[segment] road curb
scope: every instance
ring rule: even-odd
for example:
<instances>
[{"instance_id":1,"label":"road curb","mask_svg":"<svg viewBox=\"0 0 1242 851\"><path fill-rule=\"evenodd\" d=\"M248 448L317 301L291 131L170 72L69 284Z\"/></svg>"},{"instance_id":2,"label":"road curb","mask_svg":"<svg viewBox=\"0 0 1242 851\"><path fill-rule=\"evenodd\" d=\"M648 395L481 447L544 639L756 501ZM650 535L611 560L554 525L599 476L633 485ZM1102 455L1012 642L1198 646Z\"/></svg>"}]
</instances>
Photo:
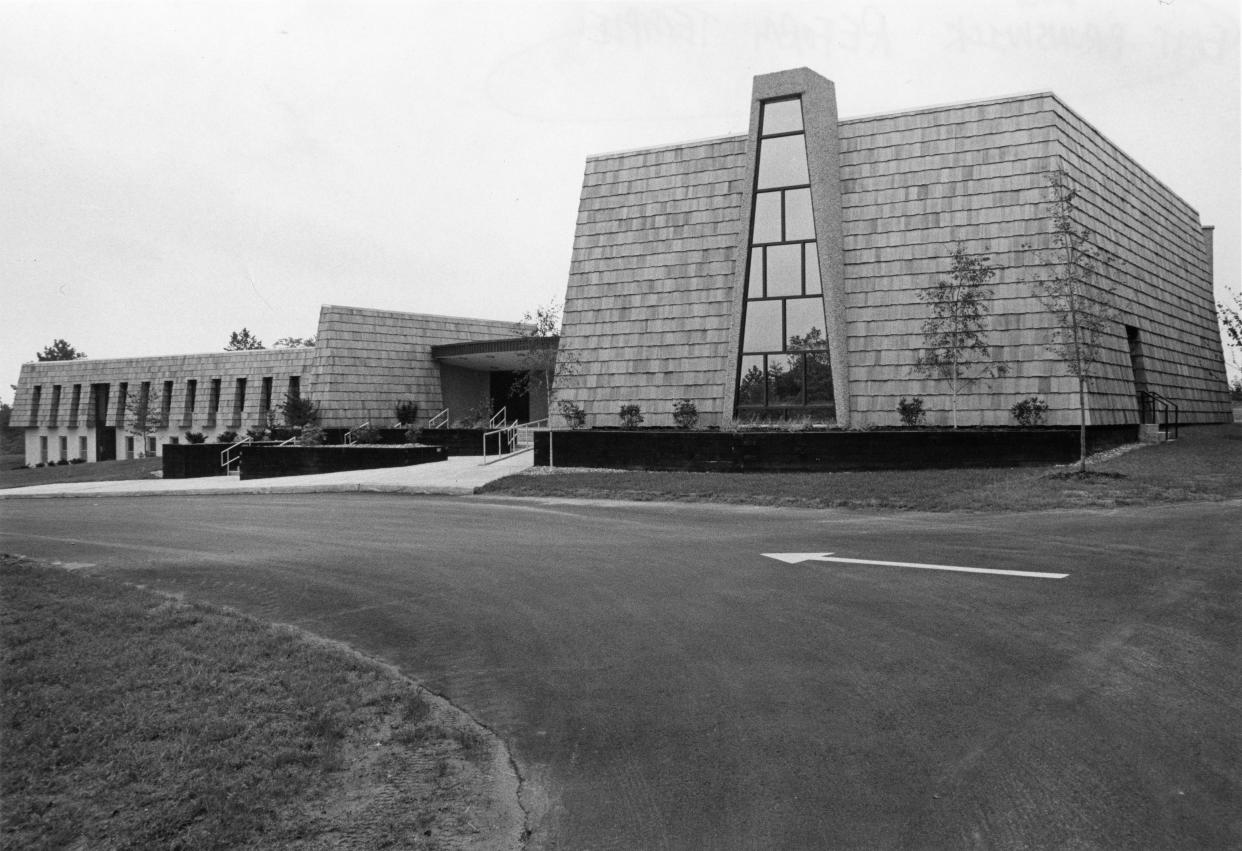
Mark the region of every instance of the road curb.
<instances>
[{"instance_id":1,"label":"road curb","mask_svg":"<svg viewBox=\"0 0 1242 851\"><path fill-rule=\"evenodd\" d=\"M473 495L477 489L471 486L418 486L350 483L337 485L292 485L245 488L149 490L134 490L46 493L0 493L0 500L85 498L201 496L306 494L323 493L378 493L420 495L446 495L450 496Z\"/></svg>"}]
</instances>

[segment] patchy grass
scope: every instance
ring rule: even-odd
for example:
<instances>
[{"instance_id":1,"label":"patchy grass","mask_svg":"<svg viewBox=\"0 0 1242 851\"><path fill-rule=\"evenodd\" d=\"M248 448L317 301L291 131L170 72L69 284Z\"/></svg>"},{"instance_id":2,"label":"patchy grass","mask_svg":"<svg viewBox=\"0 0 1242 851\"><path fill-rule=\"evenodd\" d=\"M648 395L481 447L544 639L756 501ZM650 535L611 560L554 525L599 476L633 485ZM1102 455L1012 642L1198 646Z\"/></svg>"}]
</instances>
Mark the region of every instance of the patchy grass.
<instances>
[{"instance_id":1,"label":"patchy grass","mask_svg":"<svg viewBox=\"0 0 1242 851\"><path fill-rule=\"evenodd\" d=\"M0 845L4 848L194 848L463 847L498 829L515 835L516 788L511 806L497 799L497 766L507 766L507 756L495 739L445 703L392 671L341 649L225 611L175 600L86 574L4 555L0 560L0 619L3 683L0 713L2 743Z\"/></svg>"},{"instance_id":2,"label":"patchy grass","mask_svg":"<svg viewBox=\"0 0 1242 851\"><path fill-rule=\"evenodd\" d=\"M1091 477L1066 476L1067 468L995 468L827 473L711 473L535 470L503 478L480 489L485 493L525 496L557 496L606 499L694 501L772 505L937 511L1015 511L1054 508L1100 507L1196 500L1242 498L1242 425L1183 427L1181 439L1167 444L1138 448L1123 454L1109 453L1091 464Z\"/></svg>"},{"instance_id":3,"label":"patchy grass","mask_svg":"<svg viewBox=\"0 0 1242 851\"><path fill-rule=\"evenodd\" d=\"M22 466L6 465L0 467L0 489L72 482L122 481L152 478L155 472L162 470L162 458L144 458L124 460L60 465L38 468L27 468ZM16 456L19 465L22 456Z\"/></svg>"}]
</instances>

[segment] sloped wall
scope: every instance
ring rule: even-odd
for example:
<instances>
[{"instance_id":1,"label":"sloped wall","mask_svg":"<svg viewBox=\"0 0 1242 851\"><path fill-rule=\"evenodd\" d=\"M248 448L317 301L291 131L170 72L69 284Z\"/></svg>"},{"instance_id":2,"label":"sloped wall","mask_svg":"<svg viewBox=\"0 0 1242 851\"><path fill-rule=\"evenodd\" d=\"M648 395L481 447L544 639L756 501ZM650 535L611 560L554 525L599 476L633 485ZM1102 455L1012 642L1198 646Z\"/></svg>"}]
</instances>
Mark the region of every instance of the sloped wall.
<instances>
[{"instance_id":1,"label":"sloped wall","mask_svg":"<svg viewBox=\"0 0 1242 851\"><path fill-rule=\"evenodd\" d=\"M743 223L740 212L746 141L744 136L589 158L586 166L565 305L559 357L577 365L577 376L556 383L557 398L580 403L588 412L588 425L614 425L621 404L639 404L649 425L672 425L672 403L685 396L695 401L704 425L719 423L725 385L734 370L725 363L729 337L734 252Z\"/></svg>"},{"instance_id":2,"label":"sloped wall","mask_svg":"<svg viewBox=\"0 0 1242 851\"><path fill-rule=\"evenodd\" d=\"M1110 271L1121 322L1138 329L1148 388L1178 403L1183 422L1226 422L1232 417L1213 289L1211 247L1194 209L1066 106L1057 102L1056 120L1064 139L1064 166L1082 195L1079 206L1084 222L1098 235L1099 241L1122 261ZM1133 422L1134 380L1128 342L1122 332L1109 340L1107 358L1092 389L1091 405L1095 423Z\"/></svg>"},{"instance_id":3,"label":"sloped wall","mask_svg":"<svg viewBox=\"0 0 1242 851\"><path fill-rule=\"evenodd\" d=\"M421 419L443 408L439 366L431 359L430 348L438 344L518 337L521 325L513 322L418 314L327 305L321 309L315 362L311 373L315 388L313 398L323 412L323 426L349 428L369 420L378 427L394 421L393 408L398 401L413 400L419 405Z\"/></svg>"}]
</instances>

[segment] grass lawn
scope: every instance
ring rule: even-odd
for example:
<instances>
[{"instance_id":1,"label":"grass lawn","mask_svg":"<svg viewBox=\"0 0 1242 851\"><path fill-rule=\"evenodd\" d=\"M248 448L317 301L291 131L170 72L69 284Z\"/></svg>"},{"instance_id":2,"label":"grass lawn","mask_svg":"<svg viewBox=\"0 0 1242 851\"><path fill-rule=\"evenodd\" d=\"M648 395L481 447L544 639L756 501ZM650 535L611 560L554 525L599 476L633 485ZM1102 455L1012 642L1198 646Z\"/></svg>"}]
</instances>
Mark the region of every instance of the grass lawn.
<instances>
[{"instance_id":1,"label":"grass lawn","mask_svg":"<svg viewBox=\"0 0 1242 851\"><path fill-rule=\"evenodd\" d=\"M515 788L502 787L509 759L494 737L437 698L390 670L342 649L220 609L188 604L99 577L10 556L0 556L0 673L1 795L0 848L310 848L455 847L522 829Z\"/></svg>"},{"instance_id":2,"label":"grass lawn","mask_svg":"<svg viewBox=\"0 0 1242 851\"><path fill-rule=\"evenodd\" d=\"M1145 447L1092 462L1089 478L1063 477L1066 469L1037 467L826 473L711 473L547 470L538 468L495 481L481 489L486 493L522 496L557 496L627 500L696 501L774 505L939 511L1012 511L1054 508L1105 507L1173 501L1214 500L1242 497L1242 424L1182 428L1178 441Z\"/></svg>"},{"instance_id":3,"label":"grass lawn","mask_svg":"<svg viewBox=\"0 0 1242 851\"><path fill-rule=\"evenodd\" d=\"M23 455L0 456L0 489L69 482L119 481L151 478L153 473L162 470L162 458L149 458L74 464L35 468L22 467Z\"/></svg>"}]
</instances>

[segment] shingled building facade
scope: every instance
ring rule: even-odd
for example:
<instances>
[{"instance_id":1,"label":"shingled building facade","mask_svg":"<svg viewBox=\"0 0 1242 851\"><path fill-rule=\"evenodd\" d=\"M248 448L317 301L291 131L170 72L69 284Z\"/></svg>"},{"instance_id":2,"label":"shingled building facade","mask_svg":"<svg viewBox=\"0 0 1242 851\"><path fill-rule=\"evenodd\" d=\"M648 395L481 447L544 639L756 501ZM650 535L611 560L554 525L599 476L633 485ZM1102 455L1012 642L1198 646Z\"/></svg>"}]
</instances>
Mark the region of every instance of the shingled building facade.
<instances>
[{"instance_id":1,"label":"shingled building facade","mask_svg":"<svg viewBox=\"0 0 1242 851\"><path fill-rule=\"evenodd\" d=\"M1116 304L1087 400L1089 425L1136 424L1144 390L1176 403L1182 423L1225 422L1231 415L1213 293L1212 229L1201 225L1197 212L1049 92L840 121L832 83L806 68L755 77L746 134L591 157L587 160L565 302L554 398L581 406L588 425L615 425L621 405L639 405L647 425L672 425L675 403L693 401L703 426L790 419L841 427L895 426L901 398L922 397L932 424L948 424L948 387L916 370L928 308L919 295L948 272L955 249L987 257L997 268L988 322L989 344L1007 373L976 384L957 399L958 420L965 425L1010 425L1012 403L1034 395L1048 402L1048 424L1078 423L1077 383L1050 347L1057 321L1037 295L1035 282L1052 274L1049 175L1059 174L1079 192L1075 214L1113 260L1100 268ZM158 448L134 445L124 421L127 393L160 399L155 445L188 430L242 430L261 424L287 391L308 394L319 404L329 429L388 419L396 402L414 401L424 413L509 407L510 419L537 420L549 412L546 394L512 397L513 378L529 367L530 331L513 323L328 306L322 309L316 348L24 365L10 422L27 429L27 462L109 458Z\"/></svg>"},{"instance_id":2,"label":"shingled building facade","mask_svg":"<svg viewBox=\"0 0 1242 851\"><path fill-rule=\"evenodd\" d=\"M986 257L1000 269L992 287L990 343L1007 376L975 385L957 404L963 424L1012 424L1010 405L1032 395L1048 401L1050 424L1078 423L1077 384L1048 346L1056 321L1036 296L1034 281L1049 274L1049 174L1060 171L1078 189L1082 222L1117 260L1102 270L1115 291L1117 314L1089 394L1090 425L1138 422L1138 390L1154 391L1178 404L1183 422L1218 422L1230 417L1224 363L1213 298L1210 228L1202 227L1194 210L1049 92L849 120L837 119L833 84L806 68L756 77L747 134L592 157L587 162L568 286L560 352L576 364L558 384L558 396L578 402L594 424L614 424L620 404L639 404L648 423L671 425L673 405L685 397L695 402L704 423L723 425L739 419L803 419L852 426L896 425L902 397L922 397L932 424L948 424L948 387L915 370L928 308L918 295L946 273L955 247Z\"/></svg>"}]
</instances>

